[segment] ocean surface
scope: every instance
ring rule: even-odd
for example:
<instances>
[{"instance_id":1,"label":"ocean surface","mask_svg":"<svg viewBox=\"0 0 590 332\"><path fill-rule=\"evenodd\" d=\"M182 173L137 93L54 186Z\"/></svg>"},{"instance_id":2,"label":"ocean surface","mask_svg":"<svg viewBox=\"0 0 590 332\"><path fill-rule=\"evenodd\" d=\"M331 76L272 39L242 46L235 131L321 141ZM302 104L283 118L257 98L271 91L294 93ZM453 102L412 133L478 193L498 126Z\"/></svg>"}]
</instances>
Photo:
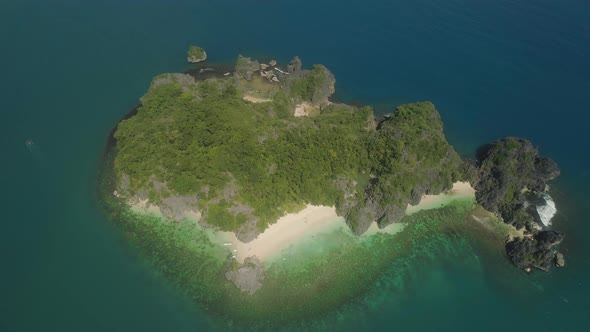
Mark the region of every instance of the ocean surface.
<instances>
[{"instance_id":1,"label":"ocean surface","mask_svg":"<svg viewBox=\"0 0 590 332\"><path fill-rule=\"evenodd\" d=\"M590 331L590 241L586 240L590 233L590 160L588 131L590 120L590 2L583 0L439 0L387 1L153 0L55 1L3 0L0 5L0 152L0 203L3 211L0 238L0 331L204 331L228 328L184 296L182 292L155 274L100 211L96 191L97 171L110 129L136 104L155 74L186 70L185 49L192 43L205 47L212 62L233 62L239 53L264 60L274 58L283 63L297 54L306 66L322 62L336 75L338 100L372 105L381 113L392 111L397 104L431 99L441 113L449 141L464 155L471 155L478 146L504 136L520 136L532 140L544 155L554 158L563 172L551 189L558 211L552 226L568 234L562 246L568 263L564 269L527 275L514 270L504 258L459 237L445 244L445 250L433 251L430 258L405 262L402 280L394 263L364 295L330 312L309 318L307 328L343 331L376 330L425 331Z\"/></svg>"}]
</instances>

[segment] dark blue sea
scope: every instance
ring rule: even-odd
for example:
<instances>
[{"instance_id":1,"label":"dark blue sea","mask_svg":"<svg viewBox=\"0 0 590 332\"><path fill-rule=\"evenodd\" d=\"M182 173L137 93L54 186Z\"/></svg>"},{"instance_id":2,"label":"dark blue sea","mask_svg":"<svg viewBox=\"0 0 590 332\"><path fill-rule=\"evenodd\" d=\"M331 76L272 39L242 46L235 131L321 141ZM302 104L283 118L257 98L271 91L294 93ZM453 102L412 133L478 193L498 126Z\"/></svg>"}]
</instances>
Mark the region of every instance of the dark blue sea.
<instances>
[{"instance_id":1,"label":"dark blue sea","mask_svg":"<svg viewBox=\"0 0 590 332\"><path fill-rule=\"evenodd\" d=\"M402 103L425 100L433 101L442 115L448 140L464 155L471 155L478 146L504 136L519 136L532 140L543 154L554 159L563 172L551 189L559 211L553 227L568 234L563 246L568 261L565 268L547 273L533 273L513 282L497 269L507 269L504 259L479 261L471 258L482 253L464 252L465 260L439 258L432 264L412 269L401 293L377 283L364 301L339 308L334 314L339 318L324 329L340 331L590 331L590 193L590 3L586 0L359 0L286 0L98 0L2 0L0 4L0 208L0 331L204 331L223 327L166 281L157 277L100 212L96 195L97 171L109 132L145 92L152 77L160 73L184 71L186 46L197 43L208 51L211 62L233 62L238 54L284 62L297 54L308 67L317 62L325 65L336 75L338 100L373 105L379 113L389 112Z\"/></svg>"}]
</instances>

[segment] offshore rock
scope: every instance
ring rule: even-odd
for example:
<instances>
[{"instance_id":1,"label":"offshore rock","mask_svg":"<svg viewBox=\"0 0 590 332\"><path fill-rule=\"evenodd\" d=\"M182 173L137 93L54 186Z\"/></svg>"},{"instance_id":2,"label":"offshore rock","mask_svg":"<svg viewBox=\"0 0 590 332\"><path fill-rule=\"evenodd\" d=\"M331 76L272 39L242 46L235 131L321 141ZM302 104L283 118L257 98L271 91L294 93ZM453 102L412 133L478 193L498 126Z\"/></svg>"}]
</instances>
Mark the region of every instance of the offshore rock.
<instances>
[{"instance_id":1,"label":"offshore rock","mask_svg":"<svg viewBox=\"0 0 590 332\"><path fill-rule=\"evenodd\" d=\"M555 262L557 267L564 267L565 265L565 259L563 254L558 252L555 257L556 258Z\"/></svg>"},{"instance_id":2,"label":"offshore rock","mask_svg":"<svg viewBox=\"0 0 590 332\"><path fill-rule=\"evenodd\" d=\"M487 210L500 215L505 222L514 226L518 229L525 227L532 228L529 224L534 223L534 216L527 210L525 193L529 191L533 193L540 193L545 191L547 187L547 182L559 176L560 172L555 162L550 159L541 157L536 149L530 141L523 139L510 137L502 139L487 147L480 153L479 160L480 165L479 169L478 180L475 184L477 202Z\"/></svg>"},{"instance_id":3,"label":"offshore rock","mask_svg":"<svg viewBox=\"0 0 590 332\"><path fill-rule=\"evenodd\" d=\"M262 262L255 256L245 258L244 263L233 267L232 270L226 272L225 275L226 279L231 281L243 292L247 292L251 295L262 286L262 282L264 279L264 271Z\"/></svg>"},{"instance_id":4,"label":"offshore rock","mask_svg":"<svg viewBox=\"0 0 590 332\"><path fill-rule=\"evenodd\" d=\"M207 58L207 54L205 50L199 47L195 46L191 46L187 54L187 62L192 63L197 63L205 61Z\"/></svg>"},{"instance_id":5,"label":"offshore rock","mask_svg":"<svg viewBox=\"0 0 590 332\"><path fill-rule=\"evenodd\" d=\"M514 265L522 269L533 267L547 272L558 258L556 247L566 237L561 233L553 231L540 231L533 237L518 238L506 244L506 252ZM564 264L563 255L560 254Z\"/></svg>"}]
</instances>

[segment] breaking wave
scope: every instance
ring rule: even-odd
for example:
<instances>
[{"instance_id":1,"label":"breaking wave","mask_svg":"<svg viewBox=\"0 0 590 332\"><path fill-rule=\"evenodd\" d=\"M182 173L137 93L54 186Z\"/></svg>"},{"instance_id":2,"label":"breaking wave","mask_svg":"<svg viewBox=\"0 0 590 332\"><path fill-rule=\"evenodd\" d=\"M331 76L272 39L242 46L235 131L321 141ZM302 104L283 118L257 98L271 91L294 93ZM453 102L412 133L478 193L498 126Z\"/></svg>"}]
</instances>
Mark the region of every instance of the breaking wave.
<instances>
[{"instance_id":1,"label":"breaking wave","mask_svg":"<svg viewBox=\"0 0 590 332\"><path fill-rule=\"evenodd\" d=\"M548 227L551 225L551 221L557 212L555 203L550 195L546 193L541 193L540 198L542 199L542 203L536 205L536 209L539 215L540 219L544 225L544 226Z\"/></svg>"}]
</instances>

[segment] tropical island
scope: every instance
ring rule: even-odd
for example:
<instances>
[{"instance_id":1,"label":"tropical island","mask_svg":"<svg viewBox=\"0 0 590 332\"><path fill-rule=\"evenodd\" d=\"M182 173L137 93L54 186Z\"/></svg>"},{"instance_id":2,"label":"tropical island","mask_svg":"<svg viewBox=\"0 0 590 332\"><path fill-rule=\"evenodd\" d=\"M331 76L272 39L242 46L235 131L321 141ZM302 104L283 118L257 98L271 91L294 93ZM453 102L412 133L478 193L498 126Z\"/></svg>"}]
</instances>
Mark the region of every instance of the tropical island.
<instances>
[{"instance_id":1,"label":"tropical island","mask_svg":"<svg viewBox=\"0 0 590 332\"><path fill-rule=\"evenodd\" d=\"M190 46L187 55L187 62L192 63L197 63L205 61L207 59L207 55L206 51L202 48L197 46Z\"/></svg>"},{"instance_id":2,"label":"tropical island","mask_svg":"<svg viewBox=\"0 0 590 332\"><path fill-rule=\"evenodd\" d=\"M548 182L559 176L559 169L552 160L542 157L529 141L517 138L505 138L482 148L474 161L462 158L446 140L440 115L431 102L419 102L399 106L390 114L377 119L371 107L357 107L332 101L336 79L324 65L316 65L306 70L297 56L281 68L274 60L265 64L240 55L231 73L214 70L160 75L155 77L137 109L118 124L108 151L104 189L111 215L122 220L123 228L139 246L147 246L162 271L191 292L195 298L213 306L211 297L200 297L203 292L192 278L203 273L201 251L222 257L220 264L211 262L211 280L225 279L250 296L266 297L265 280L282 277L278 252L293 249L299 238L306 234L314 237L338 230L342 246L333 262L341 262L347 251L372 256L375 267L364 267L361 278L375 278L386 257L378 255L356 239L370 237L396 248L412 241L411 234L424 234L417 221L427 214L446 215L443 208L460 213L461 217L446 217L483 226L496 234L511 261L519 268L548 270L552 265L564 266L565 260L557 250L564 234L548 229L552 211L546 212L550 200ZM315 263L306 260L306 270L346 278L359 278L361 272L333 271L323 258ZM305 277L298 273L298 280L292 282L300 295ZM326 306L344 295L326 295ZM223 283L211 293L231 292ZM150 214L159 217L144 223L140 217ZM433 229L454 224L441 219ZM243 302L251 299L233 294ZM133 218L119 211L132 211ZM287 282L281 290L290 289Z\"/></svg>"}]
</instances>

